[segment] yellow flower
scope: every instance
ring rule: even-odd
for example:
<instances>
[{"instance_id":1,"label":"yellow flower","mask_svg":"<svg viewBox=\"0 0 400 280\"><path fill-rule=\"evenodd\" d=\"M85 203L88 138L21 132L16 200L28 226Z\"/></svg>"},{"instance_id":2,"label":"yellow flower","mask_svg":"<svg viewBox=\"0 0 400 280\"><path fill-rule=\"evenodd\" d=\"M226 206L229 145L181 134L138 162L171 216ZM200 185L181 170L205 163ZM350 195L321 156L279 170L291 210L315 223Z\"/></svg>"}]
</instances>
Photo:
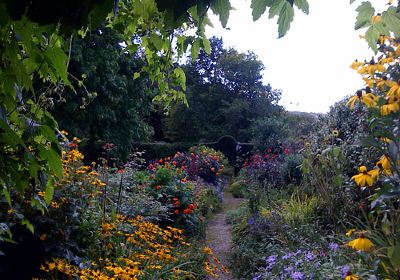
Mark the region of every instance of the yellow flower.
<instances>
[{"instance_id":1,"label":"yellow flower","mask_svg":"<svg viewBox=\"0 0 400 280\"><path fill-rule=\"evenodd\" d=\"M379 13L378 15L372 16L371 21L372 24L375 24L381 21L381 17Z\"/></svg>"},{"instance_id":2,"label":"yellow flower","mask_svg":"<svg viewBox=\"0 0 400 280\"><path fill-rule=\"evenodd\" d=\"M356 232L356 230L355 229L351 229L347 231L345 235L348 237L352 235L352 234Z\"/></svg>"},{"instance_id":3,"label":"yellow flower","mask_svg":"<svg viewBox=\"0 0 400 280\"><path fill-rule=\"evenodd\" d=\"M348 246L356 250L364 251L368 251L374 246L372 242L367 238L362 235L360 235L360 237L351 241L347 243L347 247Z\"/></svg>"},{"instance_id":4,"label":"yellow flower","mask_svg":"<svg viewBox=\"0 0 400 280\"><path fill-rule=\"evenodd\" d=\"M392 113L395 113L399 111L400 109L399 103L397 101L397 97L393 98L394 103L389 103L382 106L381 109L381 114L384 116L386 116Z\"/></svg>"},{"instance_id":5,"label":"yellow flower","mask_svg":"<svg viewBox=\"0 0 400 280\"><path fill-rule=\"evenodd\" d=\"M50 208L58 209L60 207L58 203L53 201L54 202L51 202L50 206L52 207Z\"/></svg>"},{"instance_id":6,"label":"yellow flower","mask_svg":"<svg viewBox=\"0 0 400 280\"><path fill-rule=\"evenodd\" d=\"M399 98L400 98L400 85L398 80L397 84L393 85L390 89L387 94L388 97L395 96Z\"/></svg>"},{"instance_id":7,"label":"yellow flower","mask_svg":"<svg viewBox=\"0 0 400 280\"><path fill-rule=\"evenodd\" d=\"M377 103L378 97L371 93L367 93L362 95L361 100L367 107L372 108L370 107L375 107Z\"/></svg>"},{"instance_id":8,"label":"yellow flower","mask_svg":"<svg viewBox=\"0 0 400 280\"><path fill-rule=\"evenodd\" d=\"M334 137L338 137L339 135L339 131L338 130L334 130L333 129L332 134Z\"/></svg>"},{"instance_id":9,"label":"yellow flower","mask_svg":"<svg viewBox=\"0 0 400 280\"><path fill-rule=\"evenodd\" d=\"M345 277L344 280L357 280L361 279L359 277L355 275L350 272L348 272Z\"/></svg>"},{"instance_id":10,"label":"yellow flower","mask_svg":"<svg viewBox=\"0 0 400 280\"><path fill-rule=\"evenodd\" d=\"M361 91L357 91L355 95L350 98L346 104L350 109L354 109L355 105L355 102L360 100L359 99L361 98L362 94L362 92Z\"/></svg>"},{"instance_id":11,"label":"yellow flower","mask_svg":"<svg viewBox=\"0 0 400 280\"><path fill-rule=\"evenodd\" d=\"M106 186L106 184L100 180L99 179L95 179L95 180L91 182L91 184L97 187L101 187Z\"/></svg>"},{"instance_id":12,"label":"yellow flower","mask_svg":"<svg viewBox=\"0 0 400 280\"><path fill-rule=\"evenodd\" d=\"M350 67L351 68L355 70L356 70L365 64L362 62L357 61L359 60L354 60L356 61L352 63Z\"/></svg>"},{"instance_id":13,"label":"yellow flower","mask_svg":"<svg viewBox=\"0 0 400 280\"><path fill-rule=\"evenodd\" d=\"M369 185L367 186L372 186L374 182L378 179L379 173L379 169L375 169L368 171L367 172L367 168L365 166L361 166L359 169L359 174L353 176L351 179L355 181L356 184L362 187L363 187L367 184Z\"/></svg>"},{"instance_id":14,"label":"yellow flower","mask_svg":"<svg viewBox=\"0 0 400 280\"><path fill-rule=\"evenodd\" d=\"M390 80L389 81L385 75L383 78L377 81L377 88L381 90L384 90L386 86L387 87L390 88L396 85L396 82Z\"/></svg>"},{"instance_id":15,"label":"yellow flower","mask_svg":"<svg viewBox=\"0 0 400 280\"><path fill-rule=\"evenodd\" d=\"M384 174L387 175L391 175L391 166L389 158L385 155L384 154L376 164L376 166L377 166L382 169Z\"/></svg>"}]
</instances>

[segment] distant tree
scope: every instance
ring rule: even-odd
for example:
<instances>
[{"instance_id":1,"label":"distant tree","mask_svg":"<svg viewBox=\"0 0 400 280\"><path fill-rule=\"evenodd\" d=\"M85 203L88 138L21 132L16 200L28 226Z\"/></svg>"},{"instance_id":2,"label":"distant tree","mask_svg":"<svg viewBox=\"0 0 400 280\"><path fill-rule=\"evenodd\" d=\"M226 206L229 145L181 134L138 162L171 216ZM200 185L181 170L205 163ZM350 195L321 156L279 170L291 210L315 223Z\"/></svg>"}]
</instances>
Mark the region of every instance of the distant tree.
<instances>
[{"instance_id":1,"label":"distant tree","mask_svg":"<svg viewBox=\"0 0 400 280\"><path fill-rule=\"evenodd\" d=\"M214 141L224 135L231 135L241 141L248 141L251 137L249 128L256 119L263 118L277 114L283 109L277 105L281 95L280 91L272 89L270 85L263 85L262 78L263 65L254 53L240 53L233 49L224 49L222 39L210 38L211 46L211 51L209 55L202 51L197 60L184 66L187 79L187 89L186 96L190 107L180 104L175 104L166 120L165 126L167 137L174 141L196 142L201 141Z\"/></svg>"},{"instance_id":2,"label":"distant tree","mask_svg":"<svg viewBox=\"0 0 400 280\"><path fill-rule=\"evenodd\" d=\"M96 147L103 142L111 142L117 145L118 156L126 157L130 150L132 141L147 141L152 132L151 127L143 120L149 113L152 107L151 102L151 93L146 78L131 79L133 75L141 66L141 62L133 55L122 53L122 48L119 44L122 40L114 31L104 28L93 32L82 39L76 40L72 48L72 53L69 70L76 79L84 79L85 88L78 82L76 93L69 91L63 96L66 102L58 102L54 108L53 113L61 128L68 131L72 135L82 138L84 142L85 152L90 156L96 156Z\"/></svg>"}]
</instances>

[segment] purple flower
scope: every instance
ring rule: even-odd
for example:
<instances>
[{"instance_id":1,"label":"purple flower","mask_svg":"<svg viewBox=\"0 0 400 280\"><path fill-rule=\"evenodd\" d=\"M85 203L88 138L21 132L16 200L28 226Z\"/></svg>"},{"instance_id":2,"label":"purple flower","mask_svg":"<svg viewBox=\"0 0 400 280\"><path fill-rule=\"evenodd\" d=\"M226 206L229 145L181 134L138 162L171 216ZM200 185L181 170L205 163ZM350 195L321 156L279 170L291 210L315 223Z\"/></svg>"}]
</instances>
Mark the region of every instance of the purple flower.
<instances>
[{"instance_id":1,"label":"purple flower","mask_svg":"<svg viewBox=\"0 0 400 280\"><path fill-rule=\"evenodd\" d=\"M266 260L266 261L268 264L272 264L270 263L274 264L276 262L277 256L277 255L273 255L269 256Z\"/></svg>"},{"instance_id":2,"label":"purple flower","mask_svg":"<svg viewBox=\"0 0 400 280\"><path fill-rule=\"evenodd\" d=\"M315 259L315 258L314 254L310 251L308 251L305 257L307 261L311 261Z\"/></svg>"},{"instance_id":3,"label":"purple flower","mask_svg":"<svg viewBox=\"0 0 400 280\"><path fill-rule=\"evenodd\" d=\"M342 279L343 278L344 278L349 271L350 271L350 267L347 265L345 265L341 267L340 275Z\"/></svg>"},{"instance_id":4,"label":"purple flower","mask_svg":"<svg viewBox=\"0 0 400 280\"><path fill-rule=\"evenodd\" d=\"M287 254L283 256L282 255L282 260L286 260L292 257L293 255L293 253L289 253Z\"/></svg>"},{"instance_id":5,"label":"purple flower","mask_svg":"<svg viewBox=\"0 0 400 280\"><path fill-rule=\"evenodd\" d=\"M303 261L304 260L300 259L295 262L295 266L301 265L303 262Z\"/></svg>"},{"instance_id":6,"label":"purple flower","mask_svg":"<svg viewBox=\"0 0 400 280\"><path fill-rule=\"evenodd\" d=\"M293 273L292 274L291 276L293 280L300 280L304 279L304 274L300 272L297 271Z\"/></svg>"},{"instance_id":7,"label":"purple flower","mask_svg":"<svg viewBox=\"0 0 400 280\"><path fill-rule=\"evenodd\" d=\"M253 277L252 280L259 280L261 277L261 275L260 275Z\"/></svg>"},{"instance_id":8,"label":"purple flower","mask_svg":"<svg viewBox=\"0 0 400 280\"><path fill-rule=\"evenodd\" d=\"M329 244L329 249L335 252L336 251L339 249L339 244L333 242Z\"/></svg>"},{"instance_id":9,"label":"purple flower","mask_svg":"<svg viewBox=\"0 0 400 280\"><path fill-rule=\"evenodd\" d=\"M294 254L295 256L302 253L302 250L298 249L300 250L297 250Z\"/></svg>"},{"instance_id":10,"label":"purple flower","mask_svg":"<svg viewBox=\"0 0 400 280\"><path fill-rule=\"evenodd\" d=\"M288 267L283 270L287 273L289 273L293 271L295 269L291 266Z\"/></svg>"}]
</instances>

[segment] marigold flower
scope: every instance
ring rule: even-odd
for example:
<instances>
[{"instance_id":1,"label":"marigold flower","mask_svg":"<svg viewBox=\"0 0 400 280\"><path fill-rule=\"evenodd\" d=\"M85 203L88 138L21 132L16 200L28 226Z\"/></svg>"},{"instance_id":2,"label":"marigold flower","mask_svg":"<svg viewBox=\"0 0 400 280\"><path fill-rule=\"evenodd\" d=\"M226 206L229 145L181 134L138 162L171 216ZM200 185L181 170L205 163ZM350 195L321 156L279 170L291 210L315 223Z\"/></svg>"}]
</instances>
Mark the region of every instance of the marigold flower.
<instances>
[{"instance_id":1,"label":"marigold flower","mask_svg":"<svg viewBox=\"0 0 400 280\"><path fill-rule=\"evenodd\" d=\"M361 166L359 169L359 174L353 176L351 179L355 181L356 184L362 187L364 187L366 184L371 187L376 180L378 179L379 173L379 169L375 169L368 171L367 172L367 168L365 166Z\"/></svg>"},{"instance_id":2,"label":"marigold flower","mask_svg":"<svg viewBox=\"0 0 400 280\"><path fill-rule=\"evenodd\" d=\"M372 242L367 238L362 235L360 235L360 237L351 241L347 243L347 247L348 246L356 250L364 251L368 251L374 246Z\"/></svg>"}]
</instances>

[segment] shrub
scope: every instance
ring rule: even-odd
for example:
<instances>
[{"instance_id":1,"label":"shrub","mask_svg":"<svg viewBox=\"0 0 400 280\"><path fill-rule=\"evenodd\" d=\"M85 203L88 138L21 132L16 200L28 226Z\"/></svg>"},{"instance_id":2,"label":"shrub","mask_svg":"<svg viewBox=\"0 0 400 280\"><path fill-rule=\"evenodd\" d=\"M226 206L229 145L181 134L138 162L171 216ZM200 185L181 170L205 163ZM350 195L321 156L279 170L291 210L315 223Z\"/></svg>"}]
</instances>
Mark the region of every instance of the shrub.
<instances>
[{"instance_id":1,"label":"shrub","mask_svg":"<svg viewBox=\"0 0 400 280\"><path fill-rule=\"evenodd\" d=\"M317 197L310 197L306 196L301 198L298 193L293 193L290 199L284 202L282 206L281 214L285 221L286 222L292 225L300 225L309 223L315 218L316 214L316 210L320 202Z\"/></svg>"},{"instance_id":2,"label":"shrub","mask_svg":"<svg viewBox=\"0 0 400 280\"><path fill-rule=\"evenodd\" d=\"M302 177L301 165L303 160L302 156L298 154L290 154L292 155L287 155L285 158L285 162L283 166L283 173L284 181L286 185L291 184L299 185L301 183Z\"/></svg>"},{"instance_id":3,"label":"shrub","mask_svg":"<svg viewBox=\"0 0 400 280\"><path fill-rule=\"evenodd\" d=\"M247 190L246 186L244 181L238 180L239 181L234 181L230 186L230 191L235 198L243 198L246 196Z\"/></svg>"}]
</instances>

